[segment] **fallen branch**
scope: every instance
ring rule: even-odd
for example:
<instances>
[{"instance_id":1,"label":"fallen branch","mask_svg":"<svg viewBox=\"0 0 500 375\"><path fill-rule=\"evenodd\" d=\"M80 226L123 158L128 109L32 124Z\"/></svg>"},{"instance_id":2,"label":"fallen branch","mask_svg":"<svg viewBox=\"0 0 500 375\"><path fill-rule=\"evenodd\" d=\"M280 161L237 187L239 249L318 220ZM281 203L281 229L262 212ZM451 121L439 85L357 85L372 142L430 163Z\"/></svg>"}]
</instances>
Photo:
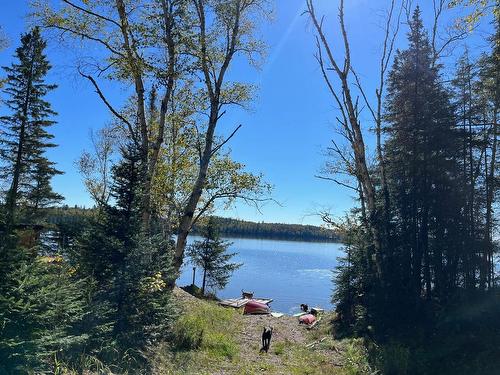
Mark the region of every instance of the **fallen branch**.
<instances>
[{"instance_id":1,"label":"fallen branch","mask_svg":"<svg viewBox=\"0 0 500 375\"><path fill-rule=\"evenodd\" d=\"M321 339L312 343L306 345L306 348L311 348L318 344L323 342L324 341L329 337L327 336L326 336Z\"/></svg>"}]
</instances>

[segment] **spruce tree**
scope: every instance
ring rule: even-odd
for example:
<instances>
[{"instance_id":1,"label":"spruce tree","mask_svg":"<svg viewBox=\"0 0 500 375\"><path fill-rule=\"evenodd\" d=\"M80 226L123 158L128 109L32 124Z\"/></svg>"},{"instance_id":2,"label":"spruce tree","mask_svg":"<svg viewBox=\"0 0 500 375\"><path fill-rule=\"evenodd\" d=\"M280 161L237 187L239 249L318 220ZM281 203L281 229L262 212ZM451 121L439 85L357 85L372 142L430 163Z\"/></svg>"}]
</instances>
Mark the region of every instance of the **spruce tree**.
<instances>
[{"instance_id":1,"label":"spruce tree","mask_svg":"<svg viewBox=\"0 0 500 375\"><path fill-rule=\"evenodd\" d=\"M241 264L229 262L237 254L226 252L230 244L221 239L217 228L213 218L210 218L208 224L205 229L204 237L202 241L196 241L188 248L188 254L193 264L199 267L203 270L202 290L202 295L204 295L207 286L217 289L221 289L225 287L230 277L234 271L241 267Z\"/></svg>"},{"instance_id":2,"label":"spruce tree","mask_svg":"<svg viewBox=\"0 0 500 375\"><path fill-rule=\"evenodd\" d=\"M60 195L53 192L50 183L52 177L59 172L45 154L48 148L56 146L50 141L53 137L46 129L55 122L50 119L55 114L50 105L43 97L56 86L47 84L44 80L50 66L44 53L45 44L37 27L21 37L21 45L16 51L16 62L9 67L4 68L7 73L7 82L4 90L6 107L10 114L0 117L2 128L0 139L0 178L7 183L0 221L0 235L2 239L0 246L0 373L43 373L56 370L56 361L68 359L78 352L87 335L77 328L86 314L83 291L84 280L78 280L73 275L74 271L61 255L41 256L37 250L43 243L33 235L33 221L44 216L42 209L62 199ZM27 226L16 225L21 218ZM22 241L22 237L30 237L29 243Z\"/></svg>"},{"instance_id":3,"label":"spruce tree","mask_svg":"<svg viewBox=\"0 0 500 375\"><path fill-rule=\"evenodd\" d=\"M141 230L141 198L141 156L133 146L122 148L122 159L113 169L113 184L111 190L112 201L100 207L98 215L91 222L78 241L72 255L72 261L78 265L79 277L91 279L91 287L89 292L91 313L86 324L89 328L90 336L87 349L89 353L108 363L127 365L124 361L125 356L131 361L139 359L131 354L123 355L136 349L140 350L166 337L170 331L173 314L170 299L170 291L166 288L170 274L169 254L171 254L173 243L161 235L145 235Z\"/></svg>"},{"instance_id":4,"label":"spruce tree","mask_svg":"<svg viewBox=\"0 0 500 375\"><path fill-rule=\"evenodd\" d=\"M462 204L458 187L461 183L456 159L459 148L459 134L454 130L455 121L449 93L440 80L439 65L435 63L430 43L422 22L418 6L413 15L408 36L409 45L406 50L397 52L388 81L386 116L388 138L385 145L390 186L396 221L396 230L394 234L394 248L387 256L388 277L392 279L392 297L399 301L399 306L408 306L408 312L425 319L420 309L422 295L428 301L435 297L444 298L455 286L458 264L455 255L456 247L461 244L460 219ZM394 317L403 315L396 313Z\"/></svg>"},{"instance_id":5,"label":"spruce tree","mask_svg":"<svg viewBox=\"0 0 500 375\"><path fill-rule=\"evenodd\" d=\"M495 205L498 201L498 193L500 185L498 168L499 170L500 163L498 159L499 154L498 147L499 134L500 132L498 122L500 107L500 14L498 11L494 16L493 22L494 26L494 32L490 39L491 43L491 52L483 55L479 62L480 69L479 74L480 80L478 89L483 105L483 119L486 144L484 155L485 195L485 214L484 237L485 252L483 256L482 264L484 269L489 268L486 272L482 271L482 283L491 287L495 285L494 232L498 225L498 220L495 220ZM485 281L483 275L487 274Z\"/></svg>"},{"instance_id":6,"label":"spruce tree","mask_svg":"<svg viewBox=\"0 0 500 375\"><path fill-rule=\"evenodd\" d=\"M53 176L62 173L55 168L54 163L48 160L45 154L48 148L56 147L52 142L53 136L46 129L55 123L51 118L56 114L51 108L51 104L43 98L57 86L45 83L45 78L51 67L44 53L46 42L42 39L39 29L36 27L21 37L21 46L17 48L15 55L17 61L9 67L3 67L7 74L7 84L3 91L6 96L5 102L10 114L0 117L0 122L3 128L0 140L0 156L2 163L0 171L0 177L10 185L5 193L5 200L8 222L14 220L19 205L32 211L59 201L62 197L54 193L50 185L50 181Z\"/></svg>"}]
</instances>

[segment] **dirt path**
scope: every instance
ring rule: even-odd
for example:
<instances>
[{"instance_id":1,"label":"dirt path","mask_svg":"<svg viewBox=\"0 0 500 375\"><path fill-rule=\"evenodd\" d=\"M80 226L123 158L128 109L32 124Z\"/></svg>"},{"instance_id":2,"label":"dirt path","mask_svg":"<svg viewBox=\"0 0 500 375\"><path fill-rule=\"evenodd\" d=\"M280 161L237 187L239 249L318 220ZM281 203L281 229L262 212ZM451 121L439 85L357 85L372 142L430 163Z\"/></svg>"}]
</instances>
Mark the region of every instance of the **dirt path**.
<instances>
[{"instance_id":1,"label":"dirt path","mask_svg":"<svg viewBox=\"0 0 500 375\"><path fill-rule=\"evenodd\" d=\"M325 315L313 329L309 330L304 325L300 325L297 317L284 315L278 318L271 315L243 315L241 310L235 310L227 328L238 347L238 357L233 361L218 362L216 366L212 366L208 372L198 372L211 375L256 374L262 373L279 375L300 374L344 374L340 370L344 364L343 355L344 349L339 342L334 340L330 332L329 315ZM175 289L174 294L184 307L194 308L202 302L180 289ZM261 353L261 338L264 327L273 327L273 333L269 353Z\"/></svg>"},{"instance_id":2,"label":"dirt path","mask_svg":"<svg viewBox=\"0 0 500 375\"><path fill-rule=\"evenodd\" d=\"M283 316L279 318L272 317L271 315L243 315L240 317L242 329L239 333L239 339L241 352L249 361L262 359L262 356L267 356L273 362L279 362L281 356L273 355L282 344L296 343L306 345L306 327L298 324L298 318L289 316ZM270 350L268 354L260 353L262 332L264 327L273 327L273 333Z\"/></svg>"}]
</instances>

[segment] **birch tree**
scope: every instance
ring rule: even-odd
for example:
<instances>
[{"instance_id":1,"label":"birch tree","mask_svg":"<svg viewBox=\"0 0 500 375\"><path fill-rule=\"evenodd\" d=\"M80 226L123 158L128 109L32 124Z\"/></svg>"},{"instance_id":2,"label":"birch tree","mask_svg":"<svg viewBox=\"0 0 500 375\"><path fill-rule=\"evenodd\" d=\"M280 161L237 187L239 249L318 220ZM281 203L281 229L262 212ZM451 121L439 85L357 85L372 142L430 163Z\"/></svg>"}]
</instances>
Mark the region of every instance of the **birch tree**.
<instances>
[{"instance_id":1,"label":"birch tree","mask_svg":"<svg viewBox=\"0 0 500 375\"><path fill-rule=\"evenodd\" d=\"M84 48L89 48L96 51L96 55L90 59L80 61L78 68L79 74L89 82L105 106L126 130L127 134L141 155L142 181L142 227L145 232L149 232L151 217L151 194L152 182L156 171L161 146L164 140L167 115L175 82L181 74L182 66L179 54L179 41L183 36L181 27L187 4L187 0L175 0L137 1L133 3L123 0L100 0L91 2L85 1L60 0L58 9L49 1L37 0L33 2L35 16L42 25L55 31L60 38L75 41ZM102 80L115 81L132 88L131 100L133 111L127 112L113 103L109 96L102 87ZM160 91L161 104L155 118L147 118L147 103L148 93L153 89Z\"/></svg>"},{"instance_id":2,"label":"birch tree","mask_svg":"<svg viewBox=\"0 0 500 375\"><path fill-rule=\"evenodd\" d=\"M223 1L193 0L193 27L196 32L189 49L193 57L201 79L205 113L207 117L204 134L199 145L199 161L196 178L190 190L189 196L182 208L174 257L174 268L178 274L183 261L187 238L196 217L196 211L206 185L211 160L234 135L238 131L238 127L225 139L217 142L216 129L228 106L242 104L249 99L250 95L249 87L240 83L228 81L228 73L236 57L243 54L251 63L263 53L263 44L255 38L256 22L266 9L266 0L237 0Z\"/></svg>"},{"instance_id":3,"label":"birch tree","mask_svg":"<svg viewBox=\"0 0 500 375\"><path fill-rule=\"evenodd\" d=\"M344 1L340 0L338 14L340 26L340 38L342 46L340 53L344 55L342 59L335 58L333 49L335 44L328 40L324 30L324 19L317 15L313 0L307 0L307 11L316 32L316 44L317 50L316 57L329 92L340 111L340 115L337 119L342 134L349 143L349 152L352 152L352 175L356 177L359 188L354 187L358 192L362 201L367 214L367 224L372 237L374 252L373 256L378 278L382 277L381 253L382 249L382 239L378 223L379 219L379 211L376 204L376 190L374 180L369 168L364 135L360 118L360 111L358 101L352 88L352 81L354 77L351 60L350 42L347 33L344 16ZM337 153L342 154L340 149L336 147Z\"/></svg>"}]
</instances>

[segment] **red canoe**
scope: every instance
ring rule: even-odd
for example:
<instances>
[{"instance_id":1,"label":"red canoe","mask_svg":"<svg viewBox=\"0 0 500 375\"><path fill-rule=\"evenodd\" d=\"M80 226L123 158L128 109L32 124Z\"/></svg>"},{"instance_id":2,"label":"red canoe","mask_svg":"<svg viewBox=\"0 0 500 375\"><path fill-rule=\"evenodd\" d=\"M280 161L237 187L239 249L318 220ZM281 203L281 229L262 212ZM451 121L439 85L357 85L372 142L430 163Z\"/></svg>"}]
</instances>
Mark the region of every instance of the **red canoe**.
<instances>
[{"instance_id":1,"label":"red canoe","mask_svg":"<svg viewBox=\"0 0 500 375\"><path fill-rule=\"evenodd\" d=\"M310 314L306 314L299 317L299 323L305 324L309 325L315 322L316 321L316 317L314 315Z\"/></svg>"},{"instance_id":2,"label":"red canoe","mask_svg":"<svg viewBox=\"0 0 500 375\"><path fill-rule=\"evenodd\" d=\"M266 314L270 313L270 308L268 305L254 301L255 300L251 300L245 304L244 313L245 314Z\"/></svg>"}]
</instances>

